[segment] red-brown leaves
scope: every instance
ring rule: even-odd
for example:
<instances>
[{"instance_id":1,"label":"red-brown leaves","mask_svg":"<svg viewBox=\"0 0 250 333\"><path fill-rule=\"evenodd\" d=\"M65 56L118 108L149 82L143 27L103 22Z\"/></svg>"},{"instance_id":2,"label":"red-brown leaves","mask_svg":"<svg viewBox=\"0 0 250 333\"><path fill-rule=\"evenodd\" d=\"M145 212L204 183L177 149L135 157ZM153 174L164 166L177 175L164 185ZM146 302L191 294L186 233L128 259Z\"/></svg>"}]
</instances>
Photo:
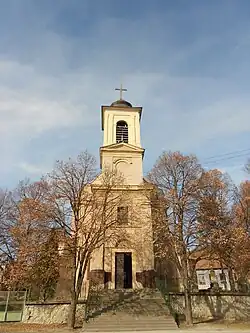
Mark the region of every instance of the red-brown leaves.
<instances>
[{"instance_id":1,"label":"red-brown leaves","mask_svg":"<svg viewBox=\"0 0 250 333\"><path fill-rule=\"evenodd\" d=\"M37 284L40 291L45 296L45 290L50 287L44 282L53 278L57 279L57 269L56 258L58 255L57 246L52 235L53 232L50 215L51 207L50 199L48 201L49 185L44 181L33 183L21 183L17 190L16 194L12 201L12 220L9 226L8 232L12 242L14 260L8 266L5 278L5 281L9 288L29 288L33 285ZM50 246L53 242L53 252Z\"/></svg>"}]
</instances>

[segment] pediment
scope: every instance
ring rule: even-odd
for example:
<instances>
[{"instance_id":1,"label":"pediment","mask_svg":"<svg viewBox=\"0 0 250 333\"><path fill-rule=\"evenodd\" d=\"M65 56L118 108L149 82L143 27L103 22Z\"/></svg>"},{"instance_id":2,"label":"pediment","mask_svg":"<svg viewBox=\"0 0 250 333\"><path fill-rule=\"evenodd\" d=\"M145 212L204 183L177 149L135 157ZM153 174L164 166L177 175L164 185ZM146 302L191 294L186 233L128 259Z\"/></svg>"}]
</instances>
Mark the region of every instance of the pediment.
<instances>
[{"instance_id":1,"label":"pediment","mask_svg":"<svg viewBox=\"0 0 250 333\"><path fill-rule=\"evenodd\" d=\"M113 144L106 146L104 146L99 149L102 151L110 151L115 152L113 151L119 152L117 151L130 152L137 152L144 153L144 149L133 145L122 142L120 143Z\"/></svg>"}]
</instances>

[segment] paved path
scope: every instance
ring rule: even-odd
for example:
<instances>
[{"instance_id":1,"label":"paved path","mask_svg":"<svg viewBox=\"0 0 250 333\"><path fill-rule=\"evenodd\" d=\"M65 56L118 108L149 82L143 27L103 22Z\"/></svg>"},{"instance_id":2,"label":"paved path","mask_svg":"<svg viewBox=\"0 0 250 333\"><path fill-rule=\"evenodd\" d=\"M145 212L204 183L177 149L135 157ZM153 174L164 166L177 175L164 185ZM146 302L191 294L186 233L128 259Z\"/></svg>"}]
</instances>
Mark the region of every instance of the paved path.
<instances>
[{"instance_id":1,"label":"paved path","mask_svg":"<svg viewBox=\"0 0 250 333\"><path fill-rule=\"evenodd\" d=\"M235 333L250 332L250 328L248 329L238 329L218 328L213 328L209 327L203 328L196 327L198 328L185 329L181 329L177 331L176 330L172 331L173 330L162 331L156 330L158 331L140 331L142 333L174 333L178 332L183 333L216 333L220 332L227 333ZM73 333L71 332L78 333L84 333L83 329L72 330L64 329L53 329L55 330L50 330L42 331L44 330L34 331L13 331L13 333L28 333L26 332L33 333L39 333L43 332L50 333ZM116 332L108 332L111 333L131 333L134 331L125 332L127 331L118 331ZM9 333L11 331L5 331L0 330L1 333L5 333L5 332ZM103 332L97 332L100 333L105 333ZM139 331L134 332L139 333Z\"/></svg>"}]
</instances>

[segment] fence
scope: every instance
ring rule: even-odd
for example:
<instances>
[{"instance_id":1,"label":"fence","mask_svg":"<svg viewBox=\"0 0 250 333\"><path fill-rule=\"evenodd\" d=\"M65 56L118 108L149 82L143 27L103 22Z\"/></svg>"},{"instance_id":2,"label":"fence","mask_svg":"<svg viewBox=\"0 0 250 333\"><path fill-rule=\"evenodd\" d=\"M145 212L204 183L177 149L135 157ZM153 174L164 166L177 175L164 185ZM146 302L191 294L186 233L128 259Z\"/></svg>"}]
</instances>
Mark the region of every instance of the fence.
<instances>
[{"instance_id":1,"label":"fence","mask_svg":"<svg viewBox=\"0 0 250 333\"><path fill-rule=\"evenodd\" d=\"M9 321L21 321L26 298L26 291L0 291L0 322Z\"/></svg>"}]
</instances>

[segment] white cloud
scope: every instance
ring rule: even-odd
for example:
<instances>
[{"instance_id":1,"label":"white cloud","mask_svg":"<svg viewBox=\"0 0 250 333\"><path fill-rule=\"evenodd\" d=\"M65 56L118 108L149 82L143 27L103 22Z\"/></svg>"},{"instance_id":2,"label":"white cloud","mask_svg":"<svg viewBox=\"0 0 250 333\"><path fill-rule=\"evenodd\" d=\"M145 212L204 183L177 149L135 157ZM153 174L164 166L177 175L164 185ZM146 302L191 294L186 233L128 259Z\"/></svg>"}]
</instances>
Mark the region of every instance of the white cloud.
<instances>
[{"instance_id":1,"label":"white cloud","mask_svg":"<svg viewBox=\"0 0 250 333\"><path fill-rule=\"evenodd\" d=\"M40 175L45 173L48 172L48 169L44 167L34 165L29 163L23 162L21 162L19 166L25 173L32 175L40 176Z\"/></svg>"},{"instance_id":2,"label":"white cloud","mask_svg":"<svg viewBox=\"0 0 250 333\"><path fill-rule=\"evenodd\" d=\"M86 94L79 95L75 94L74 89L79 92L77 85L79 81L71 83L66 80L71 77L64 76L57 78L42 75L38 73L31 67L8 61L0 61L0 115L1 119L0 128L0 140L3 141L7 137L11 140L26 140L38 135L46 131L61 128L68 128L78 126L86 127L94 121L96 117L85 102ZM1 82L5 76L10 81L5 84ZM84 80L84 76L80 79Z\"/></svg>"},{"instance_id":3,"label":"white cloud","mask_svg":"<svg viewBox=\"0 0 250 333\"><path fill-rule=\"evenodd\" d=\"M145 19L136 19L113 17L102 17L93 27L90 34L81 32L80 36L60 34L51 28L60 9L53 8L53 13L45 15L44 21L36 23L34 17L30 20L35 31L25 24L24 33L16 32L10 40L6 53L0 53L0 141L9 143L2 146L3 165L0 165L0 171L11 170L14 165L28 174L37 174L44 169L42 157L33 164L34 151L27 151L27 143L34 139L41 140L39 147L42 151L41 156L48 155L55 160L60 148L54 142L43 144L44 137L47 133L79 131L82 136L75 144L77 150L83 150L89 141L94 141L98 152L97 142L101 136L99 129L100 116L100 105L110 103L118 96L112 90L120 83L121 77L129 91L124 96L133 103L145 107L142 119L142 141L148 149L146 158L154 158L161 153L162 149L182 150L199 152L210 138L228 142L228 152L235 137L250 131L250 113L248 109L250 98L244 94L244 87L239 88L239 82L235 82L227 77L205 77L194 72L180 69L184 62L201 61L200 54L208 52L217 43L220 36L202 36L189 43L175 43L174 19L172 12L169 21L159 14L149 13ZM87 132L92 125L99 130ZM214 64L202 64L209 67Z\"/></svg>"}]
</instances>

